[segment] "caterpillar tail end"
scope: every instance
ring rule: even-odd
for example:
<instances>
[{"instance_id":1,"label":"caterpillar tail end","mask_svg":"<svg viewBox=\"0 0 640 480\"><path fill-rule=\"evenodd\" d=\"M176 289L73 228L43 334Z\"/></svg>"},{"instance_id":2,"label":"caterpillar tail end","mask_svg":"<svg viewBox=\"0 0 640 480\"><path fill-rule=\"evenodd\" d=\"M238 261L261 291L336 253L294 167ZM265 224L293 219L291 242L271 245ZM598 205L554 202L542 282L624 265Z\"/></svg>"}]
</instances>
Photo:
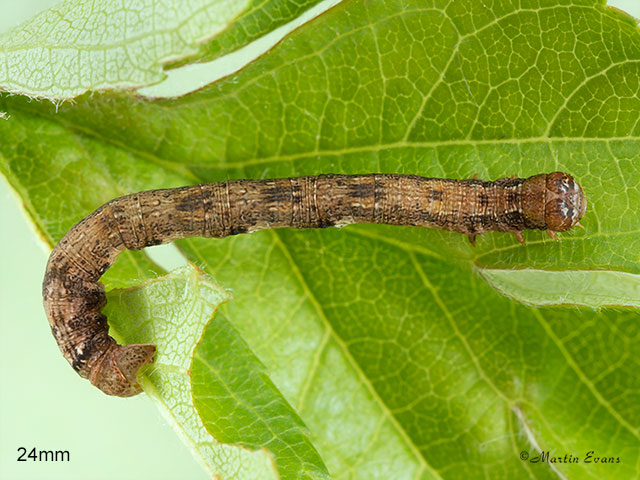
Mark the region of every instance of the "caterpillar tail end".
<instances>
[{"instance_id":1,"label":"caterpillar tail end","mask_svg":"<svg viewBox=\"0 0 640 480\"><path fill-rule=\"evenodd\" d=\"M138 383L137 372L143 365L152 363L156 348L151 344L137 344L122 346L114 343L108 350L93 370L90 378L91 383L108 395L122 397L129 397L139 394L142 390Z\"/></svg>"}]
</instances>

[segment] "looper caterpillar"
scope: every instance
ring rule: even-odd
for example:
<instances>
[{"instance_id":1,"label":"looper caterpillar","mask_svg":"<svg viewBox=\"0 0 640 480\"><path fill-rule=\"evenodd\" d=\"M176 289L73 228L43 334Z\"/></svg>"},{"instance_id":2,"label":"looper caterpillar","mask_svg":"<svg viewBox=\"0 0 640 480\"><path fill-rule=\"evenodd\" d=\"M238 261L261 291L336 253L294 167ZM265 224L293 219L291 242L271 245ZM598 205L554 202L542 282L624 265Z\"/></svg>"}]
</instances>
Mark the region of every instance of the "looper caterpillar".
<instances>
[{"instance_id":1,"label":"looper caterpillar","mask_svg":"<svg viewBox=\"0 0 640 480\"><path fill-rule=\"evenodd\" d=\"M48 262L43 284L44 306L55 338L63 354L77 372L107 394L125 397L140 393L136 375L141 366L153 361L156 346L149 344L120 346L108 334L107 319L100 311L106 302L104 287L98 280L124 249L138 249L192 236L221 237L271 228L321 228L358 223L372 223L437 228L466 234L474 245L476 236L490 231L511 232L523 243L522 229L547 230L552 237L556 231L565 231L577 224L586 211L586 199L581 188L570 175L560 172L521 178L502 178L495 181L440 179L398 174L326 175L268 180L237 180L161 190L153 190L119 197L103 205L70 229L53 250Z\"/></svg>"}]
</instances>

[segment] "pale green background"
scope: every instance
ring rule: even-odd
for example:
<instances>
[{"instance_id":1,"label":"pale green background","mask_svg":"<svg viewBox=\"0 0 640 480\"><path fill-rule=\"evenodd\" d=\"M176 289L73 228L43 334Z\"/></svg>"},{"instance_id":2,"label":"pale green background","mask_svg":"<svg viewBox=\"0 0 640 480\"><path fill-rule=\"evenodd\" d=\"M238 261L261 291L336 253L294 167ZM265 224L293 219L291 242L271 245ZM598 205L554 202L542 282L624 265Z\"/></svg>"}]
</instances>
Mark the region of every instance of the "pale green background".
<instances>
[{"instance_id":1,"label":"pale green background","mask_svg":"<svg viewBox=\"0 0 640 480\"><path fill-rule=\"evenodd\" d=\"M205 479L206 475L148 399L143 395L128 399L111 398L101 394L87 382L78 378L61 355L50 332L41 302L41 280L48 255L47 247L37 239L33 229L23 213L21 204L4 179L0 179L0 479L160 479ZM53 0L0 0L0 31L4 31L57 2ZM17 447L48 450L70 450L70 463L47 463L17 462ZM636 0L616 0L609 3L640 18L640 2Z\"/></svg>"}]
</instances>

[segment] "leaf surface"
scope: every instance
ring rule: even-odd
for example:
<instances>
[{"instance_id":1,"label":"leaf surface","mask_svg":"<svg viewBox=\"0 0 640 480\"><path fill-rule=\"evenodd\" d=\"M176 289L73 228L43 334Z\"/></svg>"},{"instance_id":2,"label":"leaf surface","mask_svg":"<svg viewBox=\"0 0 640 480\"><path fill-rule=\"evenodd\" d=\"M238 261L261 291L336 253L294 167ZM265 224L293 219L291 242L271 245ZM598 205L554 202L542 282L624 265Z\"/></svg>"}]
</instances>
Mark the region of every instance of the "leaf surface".
<instances>
[{"instance_id":1,"label":"leaf surface","mask_svg":"<svg viewBox=\"0 0 640 480\"><path fill-rule=\"evenodd\" d=\"M30 96L58 100L71 99L89 90L135 87L157 83L164 78L162 63L198 53L197 44L221 31L244 9L249 0L144 0L126 4L114 1L67 0L35 16L31 20L0 35L0 89Z\"/></svg>"},{"instance_id":2,"label":"leaf surface","mask_svg":"<svg viewBox=\"0 0 640 480\"><path fill-rule=\"evenodd\" d=\"M308 426L313 444L334 478L558 478L625 478L635 475L640 437L639 315L637 309L594 311L586 307L527 307L500 294L476 274L475 268L602 271L639 275L640 219L635 213L640 191L640 36L635 22L595 1L536 4L465 2L344 2L293 33L270 52L236 74L195 93L175 100L148 101L118 92L84 97L59 109L6 97L1 106L12 118L0 125L0 168L24 198L37 225L55 241L69 224L118 193L236 178L262 178L325 173L395 172L461 178L476 174L485 179L567 170L583 185L589 202L584 231L573 229L555 243L542 232L525 232L526 247L508 235L493 233L479 237L476 250L460 235L435 230L367 225L317 231L268 231L218 240L191 239L178 242L179 248L234 293L234 301L222 307L224 316L265 366L268 378ZM621 460L610 464L538 464L521 460L521 451L584 456L590 451ZM565 286L568 295L579 295L579 283ZM256 431L249 431L247 444L257 446ZM205 378L207 373L194 365L193 378ZM41 142L28 141L35 130Z\"/></svg>"},{"instance_id":3,"label":"leaf surface","mask_svg":"<svg viewBox=\"0 0 640 480\"><path fill-rule=\"evenodd\" d=\"M303 13L315 5L322 2L319 0L251 0L244 11L233 23L230 27L219 35L202 45L197 56L170 64L168 68L174 68L191 62L207 62L245 46L251 42L287 23L297 18Z\"/></svg>"},{"instance_id":4,"label":"leaf surface","mask_svg":"<svg viewBox=\"0 0 640 480\"><path fill-rule=\"evenodd\" d=\"M193 358L192 367L193 374L192 381L194 404L207 429L215 439L221 442L240 445L254 450L267 449L273 453L278 474L284 478L328 478L327 470L315 449L309 441L307 428L294 410L287 402L270 379L267 371L229 321L221 316L213 319L207 326Z\"/></svg>"},{"instance_id":5,"label":"leaf surface","mask_svg":"<svg viewBox=\"0 0 640 480\"><path fill-rule=\"evenodd\" d=\"M243 478L278 478L278 470L285 471L292 462L295 475L308 468L316 469L314 476L308 473L301 478L322 478L326 472L317 454L309 444L305 427L264 373L264 369L228 321L215 313L220 303L230 300L230 294L209 277L190 265L173 271L169 275L151 280L138 287L110 291L106 313L111 319L112 334L123 343L154 343L158 349L153 364L141 375L140 382L145 390L211 475L236 476ZM292 450L284 452L272 445L267 448L270 436L285 436ZM219 431L223 426L230 430L248 428L250 434L264 441L248 445L246 431L235 435ZM244 401L240 419L233 418L233 410L237 408L240 397ZM308 459L310 464L298 469L290 457L300 461ZM199 373L215 371L216 375L208 375L204 384ZM198 410L208 408L212 410L201 415ZM231 407L226 412L217 402ZM239 448L233 444L253 448ZM246 386L248 378L254 380ZM231 412L230 418L224 417Z\"/></svg>"},{"instance_id":6,"label":"leaf surface","mask_svg":"<svg viewBox=\"0 0 640 480\"><path fill-rule=\"evenodd\" d=\"M621 272L565 271L553 272L527 269L519 270L487 269L479 269L478 273L492 286L497 290L521 302L536 305L556 305L561 304L582 305L594 308L600 308L606 306L619 306L640 307L640 276Z\"/></svg>"}]
</instances>

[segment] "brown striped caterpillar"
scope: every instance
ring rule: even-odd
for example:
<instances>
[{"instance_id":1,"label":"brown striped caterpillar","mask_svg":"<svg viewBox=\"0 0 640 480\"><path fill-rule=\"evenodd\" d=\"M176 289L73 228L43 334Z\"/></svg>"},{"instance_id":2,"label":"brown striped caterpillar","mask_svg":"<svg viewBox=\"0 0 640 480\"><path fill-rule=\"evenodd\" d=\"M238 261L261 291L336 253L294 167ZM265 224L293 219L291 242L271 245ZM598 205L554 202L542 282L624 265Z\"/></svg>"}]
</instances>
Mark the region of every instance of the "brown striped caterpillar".
<instances>
[{"instance_id":1,"label":"brown striped caterpillar","mask_svg":"<svg viewBox=\"0 0 640 480\"><path fill-rule=\"evenodd\" d=\"M523 244L522 229L546 229L552 237L554 231L565 231L577 224L586 211L586 200L581 188L570 175L559 172L525 178L502 178L492 182L475 179L459 180L431 178L400 174L326 175L268 180L236 180L163 190L153 190L119 197L102 206L71 228L53 250L48 262L43 284L44 305L53 333L63 354L77 372L107 394L126 397L141 392L136 376L140 367L153 361L156 346L148 344L120 346L109 336L106 317L100 312L106 301L104 287L98 280L124 249L138 249L192 236L221 237L271 228L321 228L358 223L371 223L438 228L466 234L473 245L476 236L489 231L512 232Z\"/></svg>"}]
</instances>

